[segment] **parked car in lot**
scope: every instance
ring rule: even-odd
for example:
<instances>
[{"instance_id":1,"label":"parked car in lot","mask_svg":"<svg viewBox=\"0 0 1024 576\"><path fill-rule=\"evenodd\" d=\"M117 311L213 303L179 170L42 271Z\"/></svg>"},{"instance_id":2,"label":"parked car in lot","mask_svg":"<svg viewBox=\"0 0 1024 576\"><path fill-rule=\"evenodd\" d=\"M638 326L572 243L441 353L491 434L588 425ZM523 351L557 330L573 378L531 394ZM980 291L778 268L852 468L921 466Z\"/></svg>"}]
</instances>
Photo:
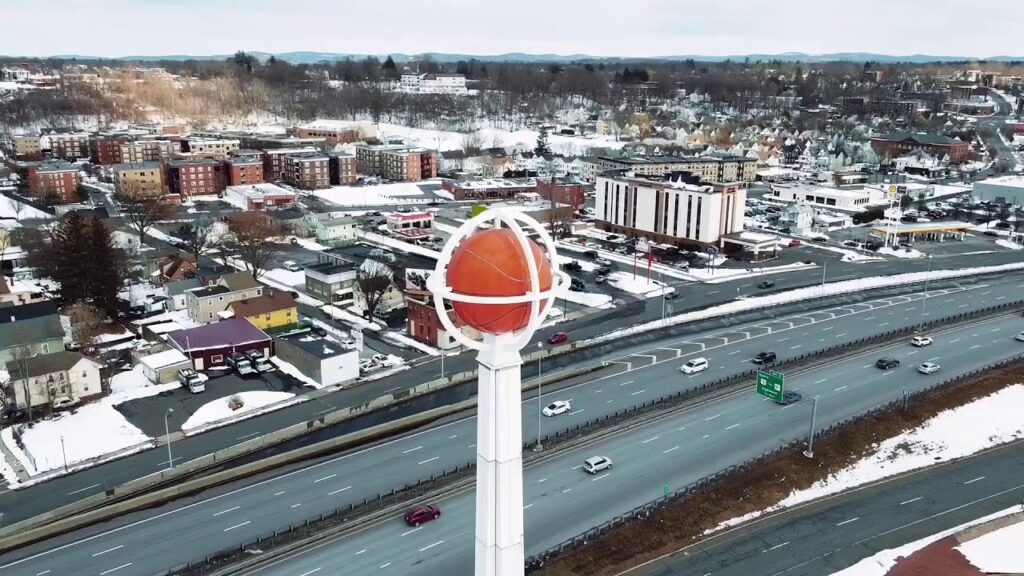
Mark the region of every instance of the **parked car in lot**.
<instances>
[{"instance_id":1,"label":"parked car in lot","mask_svg":"<svg viewBox=\"0 0 1024 576\"><path fill-rule=\"evenodd\" d=\"M582 270L582 267L580 263L574 260L570 260L570 261L563 264L563 269L570 271L578 272Z\"/></svg>"},{"instance_id":2,"label":"parked car in lot","mask_svg":"<svg viewBox=\"0 0 1024 576\"><path fill-rule=\"evenodd\" d=\"M800 240L794 239L789 242L789 246L792 247L799 247L803 244Z\"/></svg>"},{"instance_id":3,"label":"parked car in lot","mask_svg":"<svg viewBox=\"0 0 1024 576\"><path fill-rule=\"evenodd\" d=\"M611 265L611 261L607 259L600 257L599 257L595 259L595 263L602 266L609 266Z\"/></svg>"},{"instance_id":4,"label":"parked car in lot","mask_svg":"<svg viewBox=\"0 0 1024 576\"><path fill-rule=\"evenodd\" d=\"M933 342L932 338L925 336L914 336L911 341L912 346L921 347L927 346L932 344Z\"/></svg>"},{"instance_id":5,"label":"parked car in lot","mask_svg":"<svg viewBox=\"0 0 1024 576\"><path fill-rule=\"evenodd\" d=\"M877 368L886 370L894 368L899 367L900 363L898 359L891 357L884 357L877 360L875 364Z\"/></svg>"},{"instance_id":6,"label":"parked car in lot","mask_svg":"<svg viewBox=\"0 0 1024 576\"><path fill-rule=\"evenodd\" d=\"M547 343L553 345L561 344L566 343L569 339L569 335L565 332L558 332L553 334L547 339Z\"/></svg>"},{"instance_id":7,"label":"parked car in lot","mask_svg":"<svg viewBox=\"0 0 1024 576\"><path fill-rule=\"evenodd\" d=\"M679 293L675 291L673 291L665 294L665 299L670 300L674 300L679 298Z\"/></svg>"},{"instance_id":8,"label":"parked car in lot","mask_svg":"<svg viewBox=\"0 0 1024 576\"><path fill-rule=\"evenodd\" d=\"M595 270L596 274L606 276L610 274L612 269L608 266L601 266Z\"/></svg>"},{"instance_id":9,"label":"parked car in lot","mask_svg":"<svg viewBox=\"0 0 1024 576\"><path fill-rule=\"evenodd\" d=\"M426 505L418 505L411 508L404 514L404 520L408 526L417 527L426 522L438 519L441 515L441 510L439 506L432 504Z\"/></svg>"},{"instance_id":10,"label":"parked car in lot","mask_svg":"<svg viewBox=\"0 0 1024 576\"><path fill-rule=\"evenodd\" d=\"M937 364L929 362L925 362L918 366L918 372L922 374L931 374L939 371L941 367Z\"/></svg>"},{"instance_id":11,"label":"parked car in lot","mask_svg":"<svg viewBox=\"0 0 1024 576\"><path fill-rule=\"evenodd\" d=\"M369 359L361 359L359 365L360 374L364 374L379 368L378 364Z\"/></svg>"},{"instance_id":12,"label":"parked car in lot","mask_svg":"<svg viewBox=\"0 0 1024 576\"><path fill-rule=\"evenodd\" d=\"M558 400L545 407L542 411L543 415L550 417L569 412L571 409L571 404L567 401Z\"/></svg>"},{"instance_id":13,"label":"parked car in lot","mask_svg":"<svg viewBox=\"0 0 1024 576\"><path fill-rule=\"evenodd\" d=\"M709 368L709 364L706 358L693 358L680 367L680 371L686 374L696 374Z\"/></svg>"},{"instance_id":14,"label":"parked car in lot","mask_svg":"<svg viewBox=\"0 0 1024 576\"><path fill-rule=\"evenodd\" d=\"M798 402L802 400L802 396L799 392L791 391L785 391L781 400L776 402L777 404L782 405L787 405L792 404Z\"/></svg>"},{"instance_id":15,"label":"parked car in lot","mask_svg":"<svg viewBox=\"0 0 1024 576\"><path fill-rule=\"evenodd\" d=\"M597 258L599 253L595 250L587 250L583 252L584 255L591 258Z\"/></svg>"},{"instance_id":16,"label":"parked car in lot","mask_svg":"<svg viewBox=\"0 0 1024 576\"><path fill-rule=\"evenodd\" d=\"M396 360L387 355L376 353L371 358L372 362L385 367L391 367L397 364Z\"/></svg>"},{"instance_id":17,"label":"parked car in lot","mask_svg":"<svg viewBox=\"0 0 1024 576\"><path fill-rule=\"evenodd\" d=\"M1024 331L1022 331L1015 336L1015 339L1019 341L1024 342Z\"/></svg>"},{"instance_id":18,"label":"parked car in lot","mask_svg":"<svg viewBox=\"0 0 1024 576\"><path fill-rule=\"evenodd\" d=\"M186 368L178 370L177 377L182 386L189 389L190 392L195 393L200 393L205 391L205 383L209 378L204 374L198 373L194 370Z\"/></svg>"},{"instance_id":19,"label":"parked car in lot","mask_svg":"<svg viewBox=\"0 0 1024 576\"><path fill-rule=\"evenodd\" d=\"M60 409L69 407L75 405L80 401L78 399L67 397L61 397L53 400L52 405L51 403L53 409Z\"/></svg>"},{"instance_id":20,"label":"parked car in lot","mask_svg":"<svg viewBox=\"0 0 1024 576\"><path fill-rule=\"evenodd\" d=\"M595 277L595 282L599 284L603 283L605 282L607 278L605 275L602 274Z\"/></svg>"},{"instance_id":21,"label":"parked car in lot","mask_svg":"<svg viewBox=\"0 0 1024 576\"><path fill-rule=\"evenodd\" d=\"M303 267L295 261L288 260L283 263L283 266L286 270L295 272L302 271Z\"/></svg>"},{"instance_id":22,"label":"parked car in lot","mask_svg":"<svg viewBox=\"0 0 1024 576\"><path fill-rule=\"evenodd\" d=\"M573 291L581 292L585 290L585 284L580 280L576 278L572 278L570 282L570 290Z\"/></svg>"},{"instance_id":23,"label":"parked car in lot","mask_svg":"<svg viewBox=\"0 0 1024 576\"><path fill-rule=\"evenodd\" d=\"M603 456L596 456L588 458L584 461L583 468L584 471L591 474L596 474L602 471L613 469L613 464L610 458Z\"/></svg>"},{"instance_id":24,"label":"parked car in lot","mask_svg":"<svg viewBox=\"0 0 1024 576\"><path fill-rule=\"evenodd\" d=\"M764 351L759 353L752 359L755 364L762 364L773 363L777 360L777 356L775 352L768 351Z\"/></svg>"}]
</instances>

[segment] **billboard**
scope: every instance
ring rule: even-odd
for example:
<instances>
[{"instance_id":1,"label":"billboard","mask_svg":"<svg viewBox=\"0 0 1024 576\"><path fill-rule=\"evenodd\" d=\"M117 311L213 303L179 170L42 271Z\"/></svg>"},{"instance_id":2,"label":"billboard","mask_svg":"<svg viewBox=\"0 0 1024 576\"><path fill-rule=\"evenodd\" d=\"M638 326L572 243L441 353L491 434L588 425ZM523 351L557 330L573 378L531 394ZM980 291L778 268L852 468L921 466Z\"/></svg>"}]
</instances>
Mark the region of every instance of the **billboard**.
<instances>
[{"instance_id":1,"label":"billboard","mask_svg":"<svg viewBox=\"0 0 1024 576\"><path fill-rule=\"evenodd\" d=\"M412 290L427 291L426 281L434 271L425 269L405 269L405 286L406 290Z\"/></svg>"}]
</instances>

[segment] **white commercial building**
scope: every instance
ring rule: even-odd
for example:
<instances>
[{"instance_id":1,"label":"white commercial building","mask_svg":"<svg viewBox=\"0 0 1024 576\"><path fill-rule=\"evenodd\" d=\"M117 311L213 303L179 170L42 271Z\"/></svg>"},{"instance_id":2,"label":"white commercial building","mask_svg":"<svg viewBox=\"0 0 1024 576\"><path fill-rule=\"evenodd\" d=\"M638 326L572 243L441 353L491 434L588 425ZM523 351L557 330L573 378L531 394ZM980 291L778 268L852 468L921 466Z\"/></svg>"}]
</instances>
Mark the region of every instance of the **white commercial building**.
<instances>
[{"instance_id":1,"label":"white commercial building","mask_svg":"<svg viewBox=\"0 0 1024 576\"><path fill-rule=\"evenodd\" d=\"M694 183L694 179L676 175L657 177L614 176L606 174L597 178L595 211L599 227L609 231L642 237L658 243L678 245L718 245L722 236L743 230L746 192L741 183L721 184Z\"/></svg>"},{"instance_id":2,"label":"white commercial building","mask_svg":"<svg viewBox=\"0 0 1024 576\"><path fill-rule=\"evenodd\" d=\"M977 201L1004 202L1020 206L1024 201L1024 175L1009 175L992 178L974 183L973 196Z\"/></svg>"},{"instance_id":3,"label":"white commercial building","mask_svg":"<svg viewBox=\"0 0 1024 576\"><path fill-rule=\"evenodd\" d=\"M804 203L819 207L851 212L861 212L873 205L880 205L888 203L883 193L879 188L845 189L826 187L803 183L772 185L772 196L780 201Z\"/></svg>"},{"instance_id":4,"label":"white commercial building","mask_svg":"<svg viewBox=\"0 0 1024 576\"><path fill-rule=\"evenodd\" d=\"M462 74L402 74L399 90L403 92L414 93L439 94L467 94L466 79Z\"/></svg>"}]
</instances>

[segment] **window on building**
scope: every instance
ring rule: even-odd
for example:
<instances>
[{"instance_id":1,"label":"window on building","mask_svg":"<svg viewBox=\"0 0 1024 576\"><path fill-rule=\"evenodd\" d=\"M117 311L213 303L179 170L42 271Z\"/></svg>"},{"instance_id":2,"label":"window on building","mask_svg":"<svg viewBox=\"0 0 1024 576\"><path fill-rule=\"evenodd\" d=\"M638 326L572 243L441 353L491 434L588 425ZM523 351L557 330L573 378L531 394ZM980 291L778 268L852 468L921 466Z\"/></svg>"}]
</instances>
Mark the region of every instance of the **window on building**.
<instances>
[{"instance_id":1,"label":"window on building","mask_svg":"<svg viewBox=\"0 0 1024 576\"><path fill-rule=\"evenodd\" d=\"M210 359L211 365L217 365L222 363L224 359L223 355L213 355Z\"/></svg>"}]
</instances>

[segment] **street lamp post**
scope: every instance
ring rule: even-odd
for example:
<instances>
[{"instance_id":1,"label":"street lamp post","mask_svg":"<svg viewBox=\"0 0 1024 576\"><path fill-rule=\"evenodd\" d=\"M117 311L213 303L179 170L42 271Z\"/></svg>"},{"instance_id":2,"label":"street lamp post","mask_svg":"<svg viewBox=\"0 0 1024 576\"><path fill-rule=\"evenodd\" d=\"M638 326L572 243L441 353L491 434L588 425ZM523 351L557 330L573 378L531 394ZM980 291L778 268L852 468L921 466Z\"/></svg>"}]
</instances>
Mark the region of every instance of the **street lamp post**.
<instances>
[{"instance_id":1,"label":"street lamp post","mask_svg":"<svg viewBox=\"0 0 1024 576\"><path fill-rule=\"evenodd\" d=\"M536 451L542 451L543 447L541 441L542 413L542 387L541 377L542 375L541 354L543 347L543 343L538 341L538 379L537 386L538 390L537 394L538 400L538 427L537 440L534 449Z\"/></svg>"},{"instance_id":2,"label":"street lamp post","mask_svg":"<svg viewBox=\"0 0 1024 576\"><path fill-rule=\"evenodd\" d=\"M816 420L817 397L812 399L812 407L811 420L807 448L803 453L808 459L813 459L813 446L815 430Z\"/></svg>"},{"instance_id":3,"label":"street lamp post","mask_svg":"<svg viewBox=\"0 0 1024 576\"><path fill-rule=\"evenodd\" d=\"M164 415L165 429L165 435L167 443L169 469L174 469L173 460L171 448L171 438L169 433L169 429L168 418L173 412L173 408L168 408Z\"/></svg>"},{"instance_id":4,"label":"street lamp post","mask_svg":"<svg viewBox=\"0 0 1024 576\"><path fill-rule=\"evenodd\" d=\"M63 460L63 466L65 473L67 470L67 462L64 438L61 434L60 438Z\"/></svg>"},{"instance_id":5,"label":"street lamp post","mask_svg":"<svg viewBox=\"0 0 1024 576\"><path fill-rule=\"evenodd\" d=\"M923 328L923 324L927 299L928 285L932 263L932 255L928 255L928 266L924 283L924 293L922 296L922 301L921 312L918 330L921 331Z\"/></svg>"}]
</instances>

